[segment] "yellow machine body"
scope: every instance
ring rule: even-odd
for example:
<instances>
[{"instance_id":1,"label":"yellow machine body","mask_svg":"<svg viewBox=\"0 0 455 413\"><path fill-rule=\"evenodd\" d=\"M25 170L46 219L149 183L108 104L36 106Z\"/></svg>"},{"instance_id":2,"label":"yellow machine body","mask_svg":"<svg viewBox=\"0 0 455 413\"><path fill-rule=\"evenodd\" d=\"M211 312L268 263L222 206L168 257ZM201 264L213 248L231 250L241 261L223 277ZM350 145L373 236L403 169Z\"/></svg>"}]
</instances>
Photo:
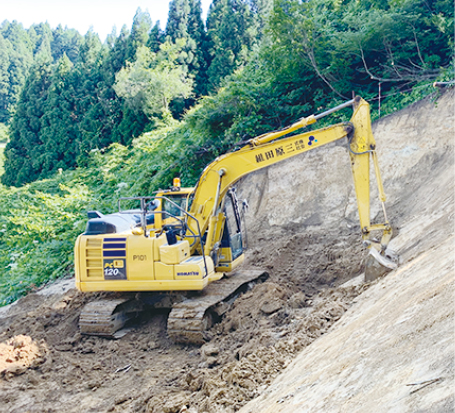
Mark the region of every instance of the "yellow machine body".
<instances>
[{"instance_id":1,"label":"yellow machine body","mask_svg":"<svg viewBox=\"0 0 455 413\"><path fill-rule=\"evenodd\" d=\"M216 272L211 258L201 256L190 256L189 241L182 240L172 245L168 245L165 234L155 237L136 235L131 231L116 234L80 235L76 242L75 251L76 287L82 291L171 291L202 290L208 283L220 278L222 274Z\"/></svg>"}]
</instances>

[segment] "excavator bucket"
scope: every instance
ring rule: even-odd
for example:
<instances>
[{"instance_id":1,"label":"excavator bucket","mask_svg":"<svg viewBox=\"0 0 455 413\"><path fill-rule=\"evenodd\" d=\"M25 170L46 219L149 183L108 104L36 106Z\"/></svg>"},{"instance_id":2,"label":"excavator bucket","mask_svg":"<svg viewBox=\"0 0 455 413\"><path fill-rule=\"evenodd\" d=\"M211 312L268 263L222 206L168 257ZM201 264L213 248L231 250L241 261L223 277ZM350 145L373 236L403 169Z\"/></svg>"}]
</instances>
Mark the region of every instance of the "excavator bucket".
<instances>
[{"instance_id":1,"label":"excavator bucket","mask_svg":"<svg viewBox=\"0 0 455 413\"><path fill-rule=\"evenodd\" d=\"M383 276L389 272L395 270L398 266L398 256L391 249L387 249L382 255L376 248L372 247L369 249L369 253L365 261L365 282L371 282Z\"/></svg>"}]
</instances>

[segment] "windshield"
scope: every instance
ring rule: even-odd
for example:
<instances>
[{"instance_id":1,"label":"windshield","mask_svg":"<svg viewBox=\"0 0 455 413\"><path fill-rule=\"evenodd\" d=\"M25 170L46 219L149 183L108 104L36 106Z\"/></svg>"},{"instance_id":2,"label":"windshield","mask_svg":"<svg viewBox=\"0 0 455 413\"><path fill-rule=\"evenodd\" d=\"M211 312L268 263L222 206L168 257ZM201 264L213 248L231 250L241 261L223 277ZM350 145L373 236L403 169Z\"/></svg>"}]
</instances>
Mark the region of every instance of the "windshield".
<instances>
[{"instance_id":1,"label":"windshield","mask_svg":"<svg viewBox=\"0 0 455 413\"><path fill-rule=\"evenodd\" d=\"M184 215L180 209L176 206L177 204L180 208L186 211L187 203L187 195L166 195L166 199L162 199L162 211L165 211L169 214L163 214L163 219L165 219L174 216L181 217ZM173 203L169 202L168 199L173 202Z\"/></svg>"}]
</instances>

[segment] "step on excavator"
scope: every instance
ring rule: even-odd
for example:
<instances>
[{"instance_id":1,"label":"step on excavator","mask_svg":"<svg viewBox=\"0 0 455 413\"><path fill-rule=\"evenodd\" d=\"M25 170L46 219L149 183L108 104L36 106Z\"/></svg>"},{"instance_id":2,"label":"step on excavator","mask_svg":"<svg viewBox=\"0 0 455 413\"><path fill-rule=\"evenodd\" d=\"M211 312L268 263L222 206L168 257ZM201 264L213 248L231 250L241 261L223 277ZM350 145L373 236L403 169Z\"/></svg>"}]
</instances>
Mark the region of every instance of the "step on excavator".
<instances>
[{"instance_id":1,"label":"step on excavator","mask_svg":"<svg viewBox=\"0 0 455 413\"><path fill-rule=\"evenodd\" d=\"M105 215L97 211L89 212L86 231L78 237L75 246L75 285L82 292L117 292L113 298L105 298L88 303L81 312L79 323L81 333L109 337L121 337L124 324L146 308L171 308L168 320L167 334L175 343L202 344L207 340L207 330L222 317L239 294L268 277L267 272L254 269L240 269L244 258L244 234L241 206L236 196L234 185L245 175L341 139L345 139L353 176L363 243L369 249L371 258L366 260L373 271L365 278L373 279L397 267L396 258L386 249L393 234L384 205L386 199L379 170L375 141L372 133L369 104L359 96L323 113L303 118L282 130L270 132L241 143L235 150L218 157L205 168L194 188L181 188L178 177L170 189L159 191L153 196L119 198L117 213ZM351 121L301 133L295 132L334 112L350 106L354 109ZM370 221L370 159L373 164L384 221L373 225Z\"/></svg>"}]
</instances>

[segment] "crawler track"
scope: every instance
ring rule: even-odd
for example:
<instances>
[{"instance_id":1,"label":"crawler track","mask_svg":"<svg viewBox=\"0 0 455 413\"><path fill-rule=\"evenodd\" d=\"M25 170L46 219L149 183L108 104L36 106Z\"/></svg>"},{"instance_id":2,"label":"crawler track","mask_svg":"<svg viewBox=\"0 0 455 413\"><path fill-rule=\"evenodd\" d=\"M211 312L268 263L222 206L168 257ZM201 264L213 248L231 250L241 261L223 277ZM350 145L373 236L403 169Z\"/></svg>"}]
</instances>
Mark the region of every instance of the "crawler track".
<instances>
[{"instance_id":1,"label":"crawler track","mask_svg":"<svg viewBox=\"0 0 455 413\"><path fill-rule=\"evenodd\" d=\"M115 338L115 333L124 326L127 321L135 316L138 312L142 310L142 304L133 298L129 297L123 298L106 298L88 303L82 310L79 320L79 326L81 334L94 335Z\"/></svg>"},{"instance_id":2,"label":"crawler track","mask_svg":"<svg viewBox=\"0 0 455 413\"><path fill-rule=\"evenodd\" d=\"M163 306L172 306L167 325L168 336L175 342L189 344L204 344L206 337L207 331L229 308L239 294L249 289L255 283L265 281L268 277L268 273L261 270L244 270L235 272L216 282L211 283L206 289L183 300L180 294L176 295L163 295L159 301L151 306L163 307L162 298L167 297L171 300ZM91 302L84 307L79 318L79 325L81 334L102 336L112 338L119 338L118 333L128 320L132 318L146 306L150 305L147 301L143 302L132 297L123 298L106 298Z\"/></svg>"},{"instance_id":3,"label":"crawler track","mask_svg":"<svg viewBox=\"0 0 455 413\"><path fill-rule=\"evenodd\" d=\"M206 330L211 327L215 319L225 313L238 295L241 292L248 289L250 283L263 282L268 278L268 273L261 270L245 270L241 271L237 271L217 282L210 284L201 294L174 305L168 319L168 335L174 342L190 344L204 344L206 336Z\"/></svg>"}]
</instances>

